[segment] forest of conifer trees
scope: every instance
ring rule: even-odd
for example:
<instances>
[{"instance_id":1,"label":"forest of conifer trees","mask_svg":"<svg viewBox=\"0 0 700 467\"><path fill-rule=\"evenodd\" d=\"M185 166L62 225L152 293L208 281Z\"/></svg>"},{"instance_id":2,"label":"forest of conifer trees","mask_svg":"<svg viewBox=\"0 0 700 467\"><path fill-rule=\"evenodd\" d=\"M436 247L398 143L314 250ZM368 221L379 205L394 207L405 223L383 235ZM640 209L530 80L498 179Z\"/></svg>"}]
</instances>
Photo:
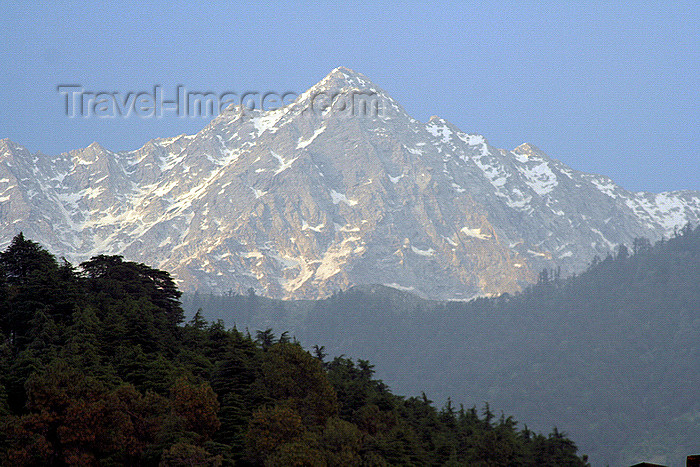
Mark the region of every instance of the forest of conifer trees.
<instances>
[{"instance_id":1,"label":"forest of conifer trees","mask_svg":"<svg viewBox=\"0 0 700 467\"><path fill-rule=\"evenodd\" d=\"M179 291L168 273L115 256L98 256L76 267L63 260L58 262L47 250L19 234L0 257L0 459L3 465L398 465L586 465L585 457L578 457L576 444L556 429L546 436L520 426L512 417L495 413L488 403L479 409L454 406L450 401L438 410L427 397L395 396L383 382L374 378L374 368L368 361L339 357L328 359L323 347L316 347L312 355L287 333L276 335L269 329L245 333L220 321L209 323L198 313L184 325Z\"/></svg>"}]
</instances>

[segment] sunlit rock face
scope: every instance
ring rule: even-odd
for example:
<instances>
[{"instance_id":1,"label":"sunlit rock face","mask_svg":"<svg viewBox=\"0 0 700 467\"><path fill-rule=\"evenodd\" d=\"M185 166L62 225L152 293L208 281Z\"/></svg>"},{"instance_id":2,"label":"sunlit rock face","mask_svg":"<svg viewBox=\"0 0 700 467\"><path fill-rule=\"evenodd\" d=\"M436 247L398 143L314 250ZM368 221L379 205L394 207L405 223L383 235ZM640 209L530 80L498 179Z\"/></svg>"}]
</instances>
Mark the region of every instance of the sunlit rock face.
<instances>
[{"instance_id":1,"label":"sunlit rock face","mask_svg":"<svg viewBox=\"0 0 700 467\"><path fill-rule=\"evenodd\" d=\"M631 193L602 176L577 172L526 143L511 151L491 147L482 135L468 134L436 116L426 123L411 118L396 101L362 75L341 66L289 105L269 112L234 109L223 113L197 134L152 140L136 151L114 153L97 144L53 157L34 153L8 140L0 140L0 246L5 246L18 231L74 263L98 254L118 254L171 272L185 291L242 292L254 287L258 293L278 298L319 298L357 284L384 284L432 298L459 299L517 291L534 280L542 268L562 267L562 275L582 270L596 254L602 257L622 243L631 246L635 237L659 238L672 235L675 228L700 221L700 192Z\"/></svg>"}]
</instances>

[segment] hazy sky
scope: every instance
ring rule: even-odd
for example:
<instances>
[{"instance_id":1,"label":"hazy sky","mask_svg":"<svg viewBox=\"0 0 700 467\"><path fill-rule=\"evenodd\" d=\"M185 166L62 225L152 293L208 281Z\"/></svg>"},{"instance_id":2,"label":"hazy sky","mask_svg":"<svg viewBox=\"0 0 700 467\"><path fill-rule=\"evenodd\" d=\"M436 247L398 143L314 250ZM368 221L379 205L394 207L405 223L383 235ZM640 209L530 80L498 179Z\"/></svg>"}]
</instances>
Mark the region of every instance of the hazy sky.
<instances>
[{"instance_id":1,"label":"hazy sky","mask_svg":"<svg viewBox=\"0 0 700 467\"><path fill-rule=\"evenodd\" d=\"M432 115L442 116L464 131L483 134L494 146L510 149L527 141L576 169L606 175L630 190L700 189L700 26L700 2L639 2L586 3L426 2L396 6L375 2L293 3L276 6L229 2L213 5L169 1L105 6L90 2L27 2L26 6L4 0L0 17L0 138L7 137L33 151L54 154L85 146L96 140L110 150L133 150L152 138L197 132L210 120L205 118L179 118L169 113L160 118L67 118L64 97L56 90L59 85L78 84L87 92L150 92L159 84L165 99L174 98L179 84L192 91L232 92L305 91L337 66L344 65L364 74L398 100L413 117L426 121Z\"/></svg>"}]
</instances>

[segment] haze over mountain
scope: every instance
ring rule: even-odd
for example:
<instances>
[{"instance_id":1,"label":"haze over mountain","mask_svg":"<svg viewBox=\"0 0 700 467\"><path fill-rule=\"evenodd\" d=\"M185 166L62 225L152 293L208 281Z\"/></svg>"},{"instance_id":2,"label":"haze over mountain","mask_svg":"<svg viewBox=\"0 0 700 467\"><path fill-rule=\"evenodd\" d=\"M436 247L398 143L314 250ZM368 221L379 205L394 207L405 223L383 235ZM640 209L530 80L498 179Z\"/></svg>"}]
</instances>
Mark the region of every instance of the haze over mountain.
<instances>
[{"instance_id":1,"label":"haze over mountain","mask_svg":"<svg viewBox=\"0 0 700 467\"><path fill-rule=\"evenodd\" d=\"M291 104L273 111L237 109L222 113L197 134L155 139L135 151L114 153L93 142L89 147L54 156L33 154L9 140L0 140L0 246L6 245L19 230L75 263L101 253L117 254L173 272L183 291L243 291L252 287L261 294L279 298L317 298L357 284L383 284L433 298L453 299L518 290L535 279L542 267L562 266L564 273L580 271L594 258L642 236L654 241L686 224L700 222L700 191L683 191L657 194L628 192L604 176L581 173L551 158L529 143L509 151L492 147L482 135L467 134L437 116L424 123L411 118L396 101L362 75L341 66Z\"/></svg>"}]
</instances>

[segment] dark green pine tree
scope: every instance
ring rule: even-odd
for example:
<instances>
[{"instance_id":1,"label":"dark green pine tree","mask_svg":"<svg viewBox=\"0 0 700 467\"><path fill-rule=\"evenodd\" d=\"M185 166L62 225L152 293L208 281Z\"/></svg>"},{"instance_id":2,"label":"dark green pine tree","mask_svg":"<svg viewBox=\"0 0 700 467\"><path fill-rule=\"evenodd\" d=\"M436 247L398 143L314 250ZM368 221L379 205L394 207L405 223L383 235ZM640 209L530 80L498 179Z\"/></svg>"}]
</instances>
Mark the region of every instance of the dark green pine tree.
<instances>
[{"instance_id":1,"label":"dark green pine tree","mask_svg":"<svg viewBox=\"0 0 700 467\"><path fill-rule=\"evenodd\" d=\"M14 352L19 352L29 344L31 339L29 335L32 321L39 310L51 316L56 309L56 305L61 302L64 295L61 285L58 266L53 256L37 243L25 239L22 233L14 237L9 247L4 251L0 253L0 268L2 272L2 294L5 298L0 309L0 328L3 334L9 338L14 347Z\"/></svg>"},{"instance_id":2,"label":"dark green pine tree","mask_svg":"<svg viewBox=\"0 0 700 467\"><path fill-rule=\"evenodd\" d=\"M111 256L99 255L81 264L94 305L105 314L114 316L100 317L116 334L110 337L119 341L126 341L140 346L147 352L155 351L170 352L178 346L181 330L178 325L182 322L184 315L179 300L181 295L170 275L166 272L155 270L143 264L126 261L120 256Z\"/></svg>"}]
</instances>

